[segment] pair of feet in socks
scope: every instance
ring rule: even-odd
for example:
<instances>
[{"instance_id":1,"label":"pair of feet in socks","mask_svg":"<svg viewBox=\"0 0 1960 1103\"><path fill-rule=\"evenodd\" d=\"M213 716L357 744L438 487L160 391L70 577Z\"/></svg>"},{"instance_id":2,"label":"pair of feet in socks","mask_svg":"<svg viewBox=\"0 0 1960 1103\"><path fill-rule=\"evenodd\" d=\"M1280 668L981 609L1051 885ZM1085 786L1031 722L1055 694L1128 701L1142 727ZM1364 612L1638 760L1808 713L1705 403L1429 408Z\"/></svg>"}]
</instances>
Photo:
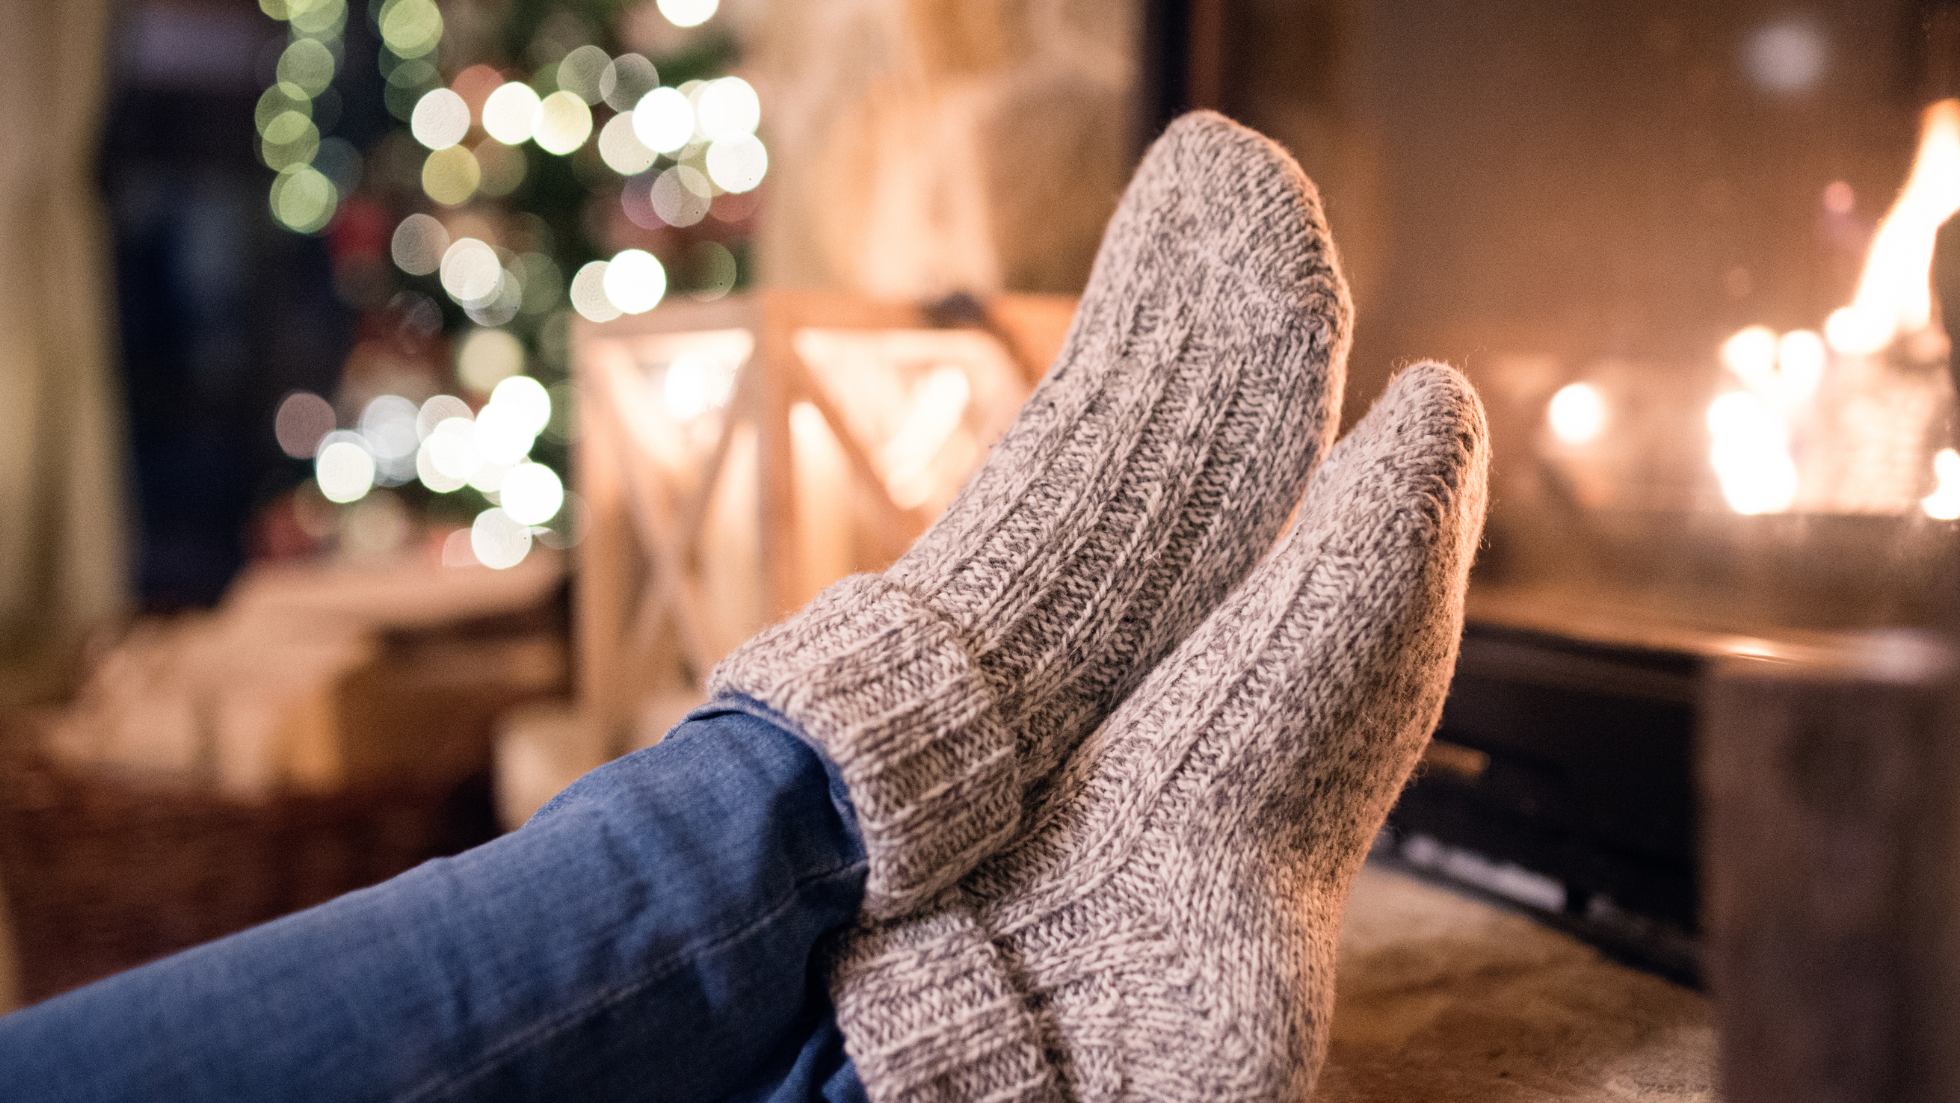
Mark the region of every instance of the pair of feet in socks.
<instances>
[{"instance_id":1,"label":"pair of feet in socks","mask_svg":"<svg viewBox=\"0 0 1960 1103\"><path fill-rule=\"evenodd\" d=\"M1480 405L1460 375L1436 363L1406 368L1351 434L1333 448L1352 312L1314 187L1276 145L1213 114L1177 121L1147 154L1110 225L1065 349L987 462L935 526L885 575L847 578L717 668L713 689L751 694L789 717L839 765L856 807L870 860L864 921L839 945L830 984L847 1047L873 1100L1304 1098L1325 1052L1338 920L1352 877L1436 721L1455 657L1466 577L1483 518L1487 442Z\"/></svg>"}]
</instances>

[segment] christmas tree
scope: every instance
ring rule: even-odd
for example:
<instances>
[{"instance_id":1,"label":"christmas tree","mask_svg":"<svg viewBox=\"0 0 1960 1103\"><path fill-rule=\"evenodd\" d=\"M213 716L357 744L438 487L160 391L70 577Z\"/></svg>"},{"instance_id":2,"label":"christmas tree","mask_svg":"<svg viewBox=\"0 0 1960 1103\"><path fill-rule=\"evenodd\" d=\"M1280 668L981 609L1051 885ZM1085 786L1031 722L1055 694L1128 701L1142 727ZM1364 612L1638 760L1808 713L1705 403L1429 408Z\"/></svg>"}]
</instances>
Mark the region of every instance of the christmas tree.
<instances>
[{"instance_id":1,"label":"christmas tree","mask_svg":"<svg viewBox=\"0 0 1960 1103\"><path fill-rule=\"evenodd\" d=\"M361 319L336 395L291 394L280 406L275 430L286 453L313 465L312 478L291 500L297 528L351 552L390 550L422 527L458 526L443 545L444 562L515 566L537 539L559 546L577 538L577 504L564 491L567 446L576 429L567 369L570 311L599 322L652 309L671 293L717 299L747 279L747 244L768 165L755 89L735 74L736 42L716 18L718 0L453 2L374 0L359 12L342 0L259 0L290 32L255 113L272 217L292 232L326 236L338 291ZM366 142L336 131L344 102L375 86L392 125Z\"/></svg>"}]
</instances>

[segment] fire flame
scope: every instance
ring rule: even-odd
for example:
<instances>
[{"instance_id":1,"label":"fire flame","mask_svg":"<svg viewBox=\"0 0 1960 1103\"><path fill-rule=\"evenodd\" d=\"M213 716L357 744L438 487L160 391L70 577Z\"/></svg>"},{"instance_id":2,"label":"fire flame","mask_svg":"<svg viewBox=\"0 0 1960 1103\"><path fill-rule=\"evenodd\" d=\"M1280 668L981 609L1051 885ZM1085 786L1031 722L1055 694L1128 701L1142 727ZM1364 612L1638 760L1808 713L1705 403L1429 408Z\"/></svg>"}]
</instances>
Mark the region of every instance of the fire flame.
<instances>
[{"instance_id":1,"label":"fire flame","mask_svg":"<svg viewBox=\"0 0 1960 1103\"><path fill-rule=\"evenodd\" d=\"M1836 512L1891 511L1918 496L1912 486L1924 475L1885 458L1898 450L1886 444L1913 436L1884 410L1887 399L1861 391L1831 417L1818 414L1815 400L1834 353L1853 378L1879 364L1870 359L1900 340L1920 338L1932 328L1931 268L1939 227L1960 209L1960 99L1946 99L1925 108L1919 151L1901 194L1876 231L1852 303L1830 314L1822 338L1807 329L1778 334L1763 326L1750 326L1733 335L1721 348L1723 364L1744 389L1719 395L1707 410L1711 463L1730 508L1742 514L1777 513L1798 507ZM1935 460L1939 489L1918 504L1936 519L1960 519L1960 454L1948 449ZM1810 475L1798 470L1799 438L1808 438Z\"/></svg>"},{"instance_id":2,"label":"fire flame","mask_svg":"<svg viewBox=\"0 0 1960 1103\"><path fill-rule=\"evenodd\" d=\"M1852 304L1832 313L1824 330L1831 349L1846 355L1869 355L1881 351L1896 338L1926 329L1931 323L1930 275L1937 229L1960 208L1960 99L1944 99L1925 108L1919 151L1904 189L1876 233Z\"/></svg>"},{"instance_id":3,"label":"fire flame","mask_svg":"<svg viewBox=\"0 0 1960 1103\"><path fill-rule=\"evenodd\" d=\"M1922 511L1932 519L1946 521L1960 519L1960 454L1950 447L1939 451L1934 458L1934 464L1937 486L1934 493L1921 500Z\"/></svg>"}]
</instances>

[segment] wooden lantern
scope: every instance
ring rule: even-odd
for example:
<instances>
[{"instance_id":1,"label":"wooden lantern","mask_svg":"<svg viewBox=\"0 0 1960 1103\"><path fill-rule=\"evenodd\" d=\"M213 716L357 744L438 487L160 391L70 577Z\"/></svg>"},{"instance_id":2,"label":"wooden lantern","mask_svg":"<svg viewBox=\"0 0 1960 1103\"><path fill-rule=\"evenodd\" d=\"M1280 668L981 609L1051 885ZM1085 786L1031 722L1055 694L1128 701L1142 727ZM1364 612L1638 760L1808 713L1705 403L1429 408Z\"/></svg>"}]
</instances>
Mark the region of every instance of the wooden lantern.
<instances>
[{"instance_id":1,"label":"wooden lantern","mask_svg":"<svg viewBox=\"0 0 1960 1103\"><path fill-rule=\"evenodd\" d=\"M1006 296L923 307L826 293L769 290L710 303L676 302L645 315L576 325L572 349L583 422L574 475L588 515L579 554L577 615L580 691L592 733L613 753L650 742L703 697L702 682L713 664L759 628L795 609L839 576L884 568L931 523L1010 421L1062 343L1076 301L1066 296Z\"/></svg>"}]
</instances>

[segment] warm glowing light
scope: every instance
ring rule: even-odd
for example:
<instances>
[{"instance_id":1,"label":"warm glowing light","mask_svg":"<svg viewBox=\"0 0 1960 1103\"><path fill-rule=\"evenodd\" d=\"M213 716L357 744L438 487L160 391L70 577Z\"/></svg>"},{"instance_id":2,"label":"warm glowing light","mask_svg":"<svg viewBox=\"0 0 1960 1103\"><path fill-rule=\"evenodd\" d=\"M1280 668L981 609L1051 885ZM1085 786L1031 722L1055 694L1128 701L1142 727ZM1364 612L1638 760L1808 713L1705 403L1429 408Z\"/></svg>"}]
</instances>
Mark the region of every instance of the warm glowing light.
<instances>
[{"instance_id":1,"label":"warm glowing light","mask_svg":"<svg viewBox=\"0 0 1960 1103\"><path fill-rule=\"evenodd\" d=\"M482 124L491 137L507 145L518 145L532 138L533 122L541 102L535 91L522 82L511 81L494 90L485 102L482 112Z\"/></svg>"},{"instance_id":2,"label":"warm glowing light","mask_svg":"<svg viewBox=\"0 0 1960 1103\"><path fill-rule=\"evenodd\" d=\"M466 314L478 326L492 328L504 325L516 316L522 300L522 289L520 277L509 269L500 267L495 291L484 299L462 303Z\"/></svg>"},{"instance_id":3,"label":"warm glowing light","mask_svg":"<svg viewBox=\"0 0 1960 1103\"><path fill-rule=\"evenodd\" d=\"M296 112L286 112L269 125L260 145L261 158L266 165L276 171L283 171L311 163L318 152L321 142L319 132L310 119Z\"/></svg>"},{"instance_id":4,"label":"warm glowing light","mask_svg":"<svg viewBox=\"0 0 1960 1103\"><path fill-rule=\"evenodd\" d=\"M535 112L532 124L533 138L540 148L554 154L569 154L583 145L592 132L592 120L590 110L585 101L571 92L559 91L543 98Z\"/></svg>"},{"instance_id":5,"label":"warm glowing light","mask_svg":"<svg viewBox=\"0 0 1960 1103\"><path fill-rule=\"evenodd\" d=\"M366 495L373 485L376 472L374 460L365 447L355 439L333 439L320 449L315 461L316 480L323 496L336 503L353 502Z\"/></svg>"},{"instance_id":6,"label":"warm glowing light","mask_svg":"<svg viewBox=\"0 0 1960 1103\"><path fill-rule=\"evenodd\" d=\"M310 166L301 166L282 173L274 182L269 194L269 205L276 219L290 230L303 233L317 232L328 224L337 210L339 195L334 185L326 176Z\"/></svg>"},{"instance_id":7,"label":"warm glowing light","mask_svg":"<svg viewBox=\"0 0 1960 1103\"><path fill-rule=\"evenodd\" d=\"M1778 349L1777 333L1767 327L1758 325L1744 328L1725 341L1721 348L1721 357L1724 365L1746 385L1757 389L1770 385L1776 368Z\"/></svg>"},{"instance_id":8,"label":"warm glowing light","mask_svg":"<svg viewBox=\"0 0 1960 1103\"><path fill-rule=\"evenodd\" d=\"M428 431L416 450L414 461L416 475L425 486L438 493L449 493L463 488L483 464L474 442L475 427L467 406L450 396L439 396L462 408L462 414L440 418ZM434 410L426 403L417 423L419 428L428 415L440 416L447 408Z\"/></svg>"},{"instance_id":9,"label":"warm glowing light","mask_svg":"<svg viewBox=\"0 0 1960 1103\"><path fill-rule=\"evenodd\" d=\"M767 172L768 162L767 152L761 141L751 134L737 134L716 139L707 151L705 160L709 175L715 184L725 191L738 194L750 191L759 184Z\"/></svg>"},{"instance_id":10,"label":"warm glowing light","mask_svg":"<svg viewBox=\"0 0 1960 1103\"><path fill-rule=\"evenodd\" d=\"M360 434L369 451L383 468L395 465L392 461L404 461L413 456L419 442L416 423L419 410L414 402L396 395L381 395L372 400L364 410L359 420Z\"/></svg>"},{"instance_id":11,"label":"warm glowing light","mask_svg":"<svg viewBox=\"0 0 1960 1103\"><path fill-rule=\"evenodd\" d=\"M1605 428L1607 417L1607 408L1604 398L1595 386L1582 382L1575 382L1564 387L1555 393L1548 406L1548 419L1553 433L1559 440L1572 445L1583 445L1597 439Z\"/></svg>"},{"instance_id":12,"label":"warm glowing light","mask_svg":"<svg viewBox=\"0 0 1960 1103\"><path fill-rule=\"evenodd\" d=\"M657 305L664 296L667 284L665 271L659 260L643 250L627 248L612 258L603 276L603 287L606 297L621 311L628 314L643 314Z\"/></svg>"},{"instance_id":13,"label":"warm glowing light","mask_svg":"<svg viewBox=\"0 0 1960 1103\"><path fill-rule=\"evenodd\" d=\"M516 463L494 462L485 458L476 468L468 480L469 485L486 495L496 494L500 491L504 479Z\"/></svg>"},{"instance_id":14,"label":"warm glowing light","mask_svg":"<svg viewBox=\"0 0 1960 1103\"><path fill-rule=\"evenodd\" d=\"M452 146L431 152L425 161L421 176L423 190L433 201L446 206L458 206L467 202L475 193L481 181L481 168L472 152L464 146Z\"/></svg>"},{"instance_id":15,"label":"warm glowing light","mask_svg":"<svg viewBox=\"0 0 1960 1103\"><path fill-rule=\"evenodd\" d=\"M710 207L711 187L707 178L690 165L680 164L668 168L655 179L650 191L650 199L656 215L667 224L678 227L692 226L704 219Z\"/></svg>"},{"instance_id":16,"label":"warm glowing light","mask_svg":"<svg viewBox=\"0 0 1960 1103\"><path fill-rule=\"evenodd\" d=\"M629 53L612 60L600 77L599 90L603 100L618 112L629 112L641 98L659 85L659 75L653 63L643 56L635 53Z\"/></svg>"},{"instance_id":17,"label":"warm glowing light","mask_svg":"<svg viewBox=\"0 0 1960 1103\"><path fill-rule=\"evenodd\" d=\"M449 87L459 94L479 121L483 106L489 95L503 85L505 79L498 70L486 64L478 63L464 69L449 82Z\"/></svg>"},{"instance_id":18,"label":"warm glowing light","mask_svg":"<svg viewBox=\"0 0 1960 1103\"><path fill-rule=\"evenodd\" d=\"M1794 330L1782 335L1777 344L1778 375L1787 400L1791 402L1803 401L1814 395L1823 378L1828 362L1828 354L1823 338L1811 330Z\"/></svg>"},{"instance_id":19,"label":"warm glowing light","mask_svg":"<svg viewBox=\"0 0 1960 1103\"><path fill-rule=\"evenodd\" d=\"M283 171L312 163L317 154L321 143L319 132L311 121L293 112L288 112L268 128L268 134L260 144L261 157L266 166L277 171Z\"/></svg>"},{"instance_id":20,"label":"warm glowing light","mask_svg":"<svg viewBox=\"0 0 1960 1103\"><path fill-rule=\"evenodd\" d=\"M416 451L416 479L436 494L453 494L469 485L468 478L458 478L444 471L435 457L442 446L431 436Z\"/></svg>"},{"instance_id":21,"label":"warm glowing light","mask_svg":"<svg viewBox=\"0 0 1960 1103\"><path fill-rule=\"evenodd\" d=\"M714 15L718 7L719 0L658 0L658 8L662 15L675 25L683 28L696 26L706 21Z\"/></svg>"},{"instance_id":22,"label":"warm glowing light","mask_svg":"<svg viewBox=\"0 0 1960 1103\"><path fill-rule=\"evenodd\" d=\"M601 156L605 163L616 172L624 176L632 176L644 171L655 163L658 154L643 143L634 131L632 114L628 112L614 116L602 129L598 143Z\"/></svg>"},{"instance_id":23,"label":"warm glowing light","mask_svg":"<svg viewBox=\"0 0 1960 1103\"><path fill-rule=\"evenodd\" d=\"M457 344L457 374L466 387L477 393L490 393L502 383L522 371L525 363L525 353L521 341L508 331L490 328L473 330Z\"/></svg>"},{"instance_id":24,"label":"warm glowing light","mask_svg":"<svg viewBox=\"0 0 1960 1103\"><path fill-rule=\"evenodd\" d=\"M418 58L434 50L443 35L443 20L437 5L431 0L385 0L380 9L377 22L384 44L398 56L404 58Z\"/></svg>"},{"instance_id":25,"label":"warm glowing light","mask_svg":"<svg viewBox=\"0 0 1960 1103\"><path fill-rule=\"evenodd\" d=\"M577 96L588 105L595 104L601 101L601 79L611 64L611 57L602 49L593 45L584 45L572 50L561 59L556 70L558 88Z\"/></svg>"},{"instance_id":26,"label":"warm glowing light","mask_svg":"<svg viewBox=\"0 0 1960 1103\"><path fill-rule=\"evenodd\" d=\"M678 421L685 422L726 404L732 393L735 376L735 366L725 361L704 356L684 354L675 358L666 369L662 390L663 402L668 415Z\"/></svg>"},{"instance_id":27,"label":"warm glowing light","mask_svg":"<svg viewBox=\"0 0 1960 1103\"><path fill-rule=\"evenodd\" d=\"M1773 94L1790 95L1806 92L1814 88L1827 69L1829 58L1828 40L1813 20L1803 15L1780 16L1754 30L1744 40L1742 57L1745 71L1758 87Z\"/></svg>"},{"instance_id":28,"label":"warm glowing light","mask_svg":"<svg viewBox=\"0 0 1960 1103\"><path fill-rule=\"evenodd\" d=\"M1798 484L1796 467L1789 453L1787 426L1752 393L1732 392L1714 399L1707 411L1707 427L1712 441L1711 460L1727 504L1737 513L1751 515L1787 511L1795 501Z\"/></svg>"},{"instance_id":29,"label":"warm glowing light","mask_svg":"<svg viewBox=\"0 0 1960 1103\"><path fill-rule=\"evenodd\" d=\"M282 401L275 416L275 436L283 452L291 458L303 459L315 456L322 439L336 427L336 417L332 405L319 395L306 392L294 392Z\"/></svg>"},{"instance_id":30,"label":"warm glowing light","mask_svg":"<svg viewBox=\"0 0 1960 1103\"><path fill-rule=\"evenodd\" d=\"M1880 351L1897 338L1926 329L1931 319L1930 271L1937 228L1960 208L1960 100L1948 99L1933 104L1924 111L1920 147L1905 187L1875 234L1852 304L1831 314L1824 332L1831 348L1847 355L1868 355Z\"/></svg>"},{"instance_id":31,"label":"warm glowing light","mask_svg":"<svg viewBox=\"0 0 1960 1103\"><path fill-rule=\"evenodd\" d=\"M695 104L697 135L711 141L740 135L753 134L760 121L760 103L754 88L740 77L731 76L709 82L700 90Z\"/></svg>"},{"instance_id":32,"label":"warm glowing light","mask_svg":"<svg viewBox=\"0 0 1960 1103\"><path fill-rule=\"evenodd\" d=\"M316 39L300 38L288 45L281 55L276 66L276 80L296 86L304 96L317 97L328 88L334 75L335 59L330 49Z\"/></svg>"},{"instance_id":33,"label":"warm glowing light","mask_svg":"<svg viewBox=\"0 0 1960 1103\"><path fill-rule=\"evenodd\" d=\"M440 265L441 281L445 290L458 302L474 302L487 300L496 293L503 274L497 254L488 244L473 238L464 238L449 246Z\"/></svg>"},{"instance_id":34,"label":"warm glowing light","mask_svg":"<svg viewBox=\"0 0 1960 1103\"><path fill-rule=\"evenodd\" d=\"M1824 339L1811 330L1794 330L1780 336L1766 327L1750 326L1731 336L1720 349L1724 365L1748 390L1719 396L1709 407L1707 417L1712 444L1711 461L1730 507L1741 514L1784 512L1795 503L1800 481L1791 451L1794 425L1817 393L1829 361Z\"/></svg>"},{"instance_id":35,"label":"warm glowing light","mask_svg":"<svg viewBox=\"0 0 1960 1103\"><path fill-rule=\"evenodd\" d=\"M1770 443L1773 435L1777 435L1767 411L1754 396L1740 392L1729 392L1720 396L1711 403L1706 414L1708 431L1718 445L1729 442Z\"/></svg>"},{"instance_id":36,"label":"warm glowing light","mask_svg":"<svg viewBox=\"0 0 1960 1103\"><path fill-rule=\"evenodd\" d=\"M647 147L661 153L672 153L682 148L692 139L694 131L694 108L685 95L674 88L660 87L648 92L633 109L633 125L636 134Z\"/></svg>"},{"instance_id":37,"label":"warm glowing light","mask_svg":"<svg viewBox=\"0 0 1960 1103\"><path fill-rule=\"evenodd\" d=\"M517 425L526 433L534 437L543 431L551 420L552 404L547 390L534 377L515 375L498 382L492 393L488 406L510 411L515 416Z\"/></svg>"},{"instance_id":38,"label":"warm glowing light","mask_svg":"<svg viewBox=\"0 0 1960 1103\"><path fill-rule=\"evenodd\" d=\"M970 384L963 370L947 364L933 370L913 388L908 413L898 432L879 451L886 473L886 487L894 502L904 508L915 508L929 499L934 491L931 463L963 420L970 398Z\"/></svg>"},{"instance_id":39,"label":"warm glowing light","mask_svg":"<svg viewBox=\"0 0 1960 1103\"><path fill-rule=\"evenodd\" d=\"M416 213L408 216L397 227L391 240L391 255L397 266L410 275L423 276L437 271L449 246L449 236L441 222L428 214Z\"/></svg>"},{"instance_id":40,"label":"warm glowing light","mask_svg":"<svg viewBox=\"0 0 1960 1103\"><path fill-rule=\"evenodd\" d=\"M1894 333L1894 323L1881 311L1861 311L1848 306L1834 311L1827 317L1824 331L1828 344L1833 350L1849 355L1867 355L1883 349L1890 341Z\"/></svg>"},{"instance_id":41,"label":"warm glowing light","mask_svg":"<svg viewBox=\"0 0 1960 1103\"><path fill-rule=\"evenodd\" d=\"M470 529L470 545L479 563L494 569L506 569L517 566L528 555L532 540L529 526L518 521L501 508L491 508L478 515Z\"/></svg>"},{"instance_id":42,"label":"warm glowing light","mask_svg":"<svg viewBox=\"0 0 1960 1103\"><path fill-rule=\"evenodd\" d=\"M501 506L511 518L525 525L544 525L558 513L564 502L563 483L551 469L535 462L518 464L506 477L499 492Z\"/></svg>"},{"instance_id":43,"label":"warm glowing light","mask_svg":"<svg viewBox=\"0 0 1960 1103\"><path fill-rule=\"evenodd\" d=\"M622 312L607 296L605 285L608 263L604 261L593 261L582 266L573 277L569 291L569 296L573 306L581 315L594 322L610 321L621 316Z\"/></svg>"},{"instance_id":44,"label":"warm glowing light","mask_svg":"<svg viewBox=\"0 0 1960 1103\"><path fill-rule=\"evenodd\" d=\"M330 34L340 30L346 14L345 0L310 0L310 2L294 2L289 5L291 25L301 32L315 35Z\"/></svg>"},{"instance_id":45,"label":"warm glowing light","mask_svg":"<svg viewBox=\"0 0 1960 1103\"><path fill-rule=\"evenodd\" d=\"M1934 457L1934 467L1937 484L1935 491L1921 500L1921 508L1929 518L1945 521L1960 519L1960 453L1951 448L1940 449Z\"/></svg>"},{"instance_id":46,"label":"warm glowing light","mask_svg":"<svg viewBox=\"0 0 1960 1103\"><path fill-rule=\"evenodd\" d=\"M476 448L474 419L467 417L451 417L439 422L421 446L430 468L440 475L450 490L458 489L471 478L484 461ZM423 460L418 455L418 468ZM439 489L432 483L432 489Z\"/></svg>"},{"instance_id":47,"label":"warm glowing light","mask_svg":"<svg viewBox=\"0 0 1960 1103\"><path fill-rule=\"evenodd\" d=\"M415 424L419 440L427 440L443 422L456 417L467 421L473 418L473 413L469 405L458 397L440 393L425 401L418 410Z\"/></svg>"},{"instance_id":48,"label":"warm glowing light","mask_svg":"<svg viewBox=\"0 0 1960 1103\"><path fill-rule=\"evenodd\" d=\"M524 412L512 406L491 403L480 411L475 421L474 443L478 452L486 463L509 466L524 461L534 443L535 433L529 431L529 422Z\"/></svg>"},{"instance_id":49,"label":"warm glowing light","mask_svg":"<svg viewBox=\"0 0 1960 1103\"><path fill-rule=\"evenodd\" d=\"M467 134L471 124L470 107L461 95L447 88L437 88L423 95L417 102L411 116L411 132L417 141L432 150L442 150L459 144Z\"/></svg>"},{"instance_id":50,"label":"warm glowing light","mask_svg":"<svg viewBox=\"0 0 1960 1103\"><path fill-rule=\"evenodd\" d=\"M286 82L279 82L266 89L261 96L255 109L255 126L262 137L275 119L289 112L295 112L310 120L312 113L311 98L296 85Z\"/></svg>"},{"instance_id":51,"label":"warm glowing light","mask_svg":"<svg viewBox=\"0 0 1960 1103\"><path fill-rule=\"evenodd\" d=\"M419 445L415 458L416 477L427 488L434 493L452 493L467 485L467 477L459 477L449 474L442 469L443 461L437 458L443 449L450 446L446 438L440 441L434 436Z\"/></svg>"},{"instance_id":52,"label":"warm glowing light","mask_svg":"<svg viewBox=\"0 0 1960 1103\"><path fill-rule=\"evenodd\" d=\"M310 113L289 109L275 116L260 128L263 141L268 146L288 146L300 142L310 133L317 139L318 132L311 120Z\"/></svg>"}]
</instances>

